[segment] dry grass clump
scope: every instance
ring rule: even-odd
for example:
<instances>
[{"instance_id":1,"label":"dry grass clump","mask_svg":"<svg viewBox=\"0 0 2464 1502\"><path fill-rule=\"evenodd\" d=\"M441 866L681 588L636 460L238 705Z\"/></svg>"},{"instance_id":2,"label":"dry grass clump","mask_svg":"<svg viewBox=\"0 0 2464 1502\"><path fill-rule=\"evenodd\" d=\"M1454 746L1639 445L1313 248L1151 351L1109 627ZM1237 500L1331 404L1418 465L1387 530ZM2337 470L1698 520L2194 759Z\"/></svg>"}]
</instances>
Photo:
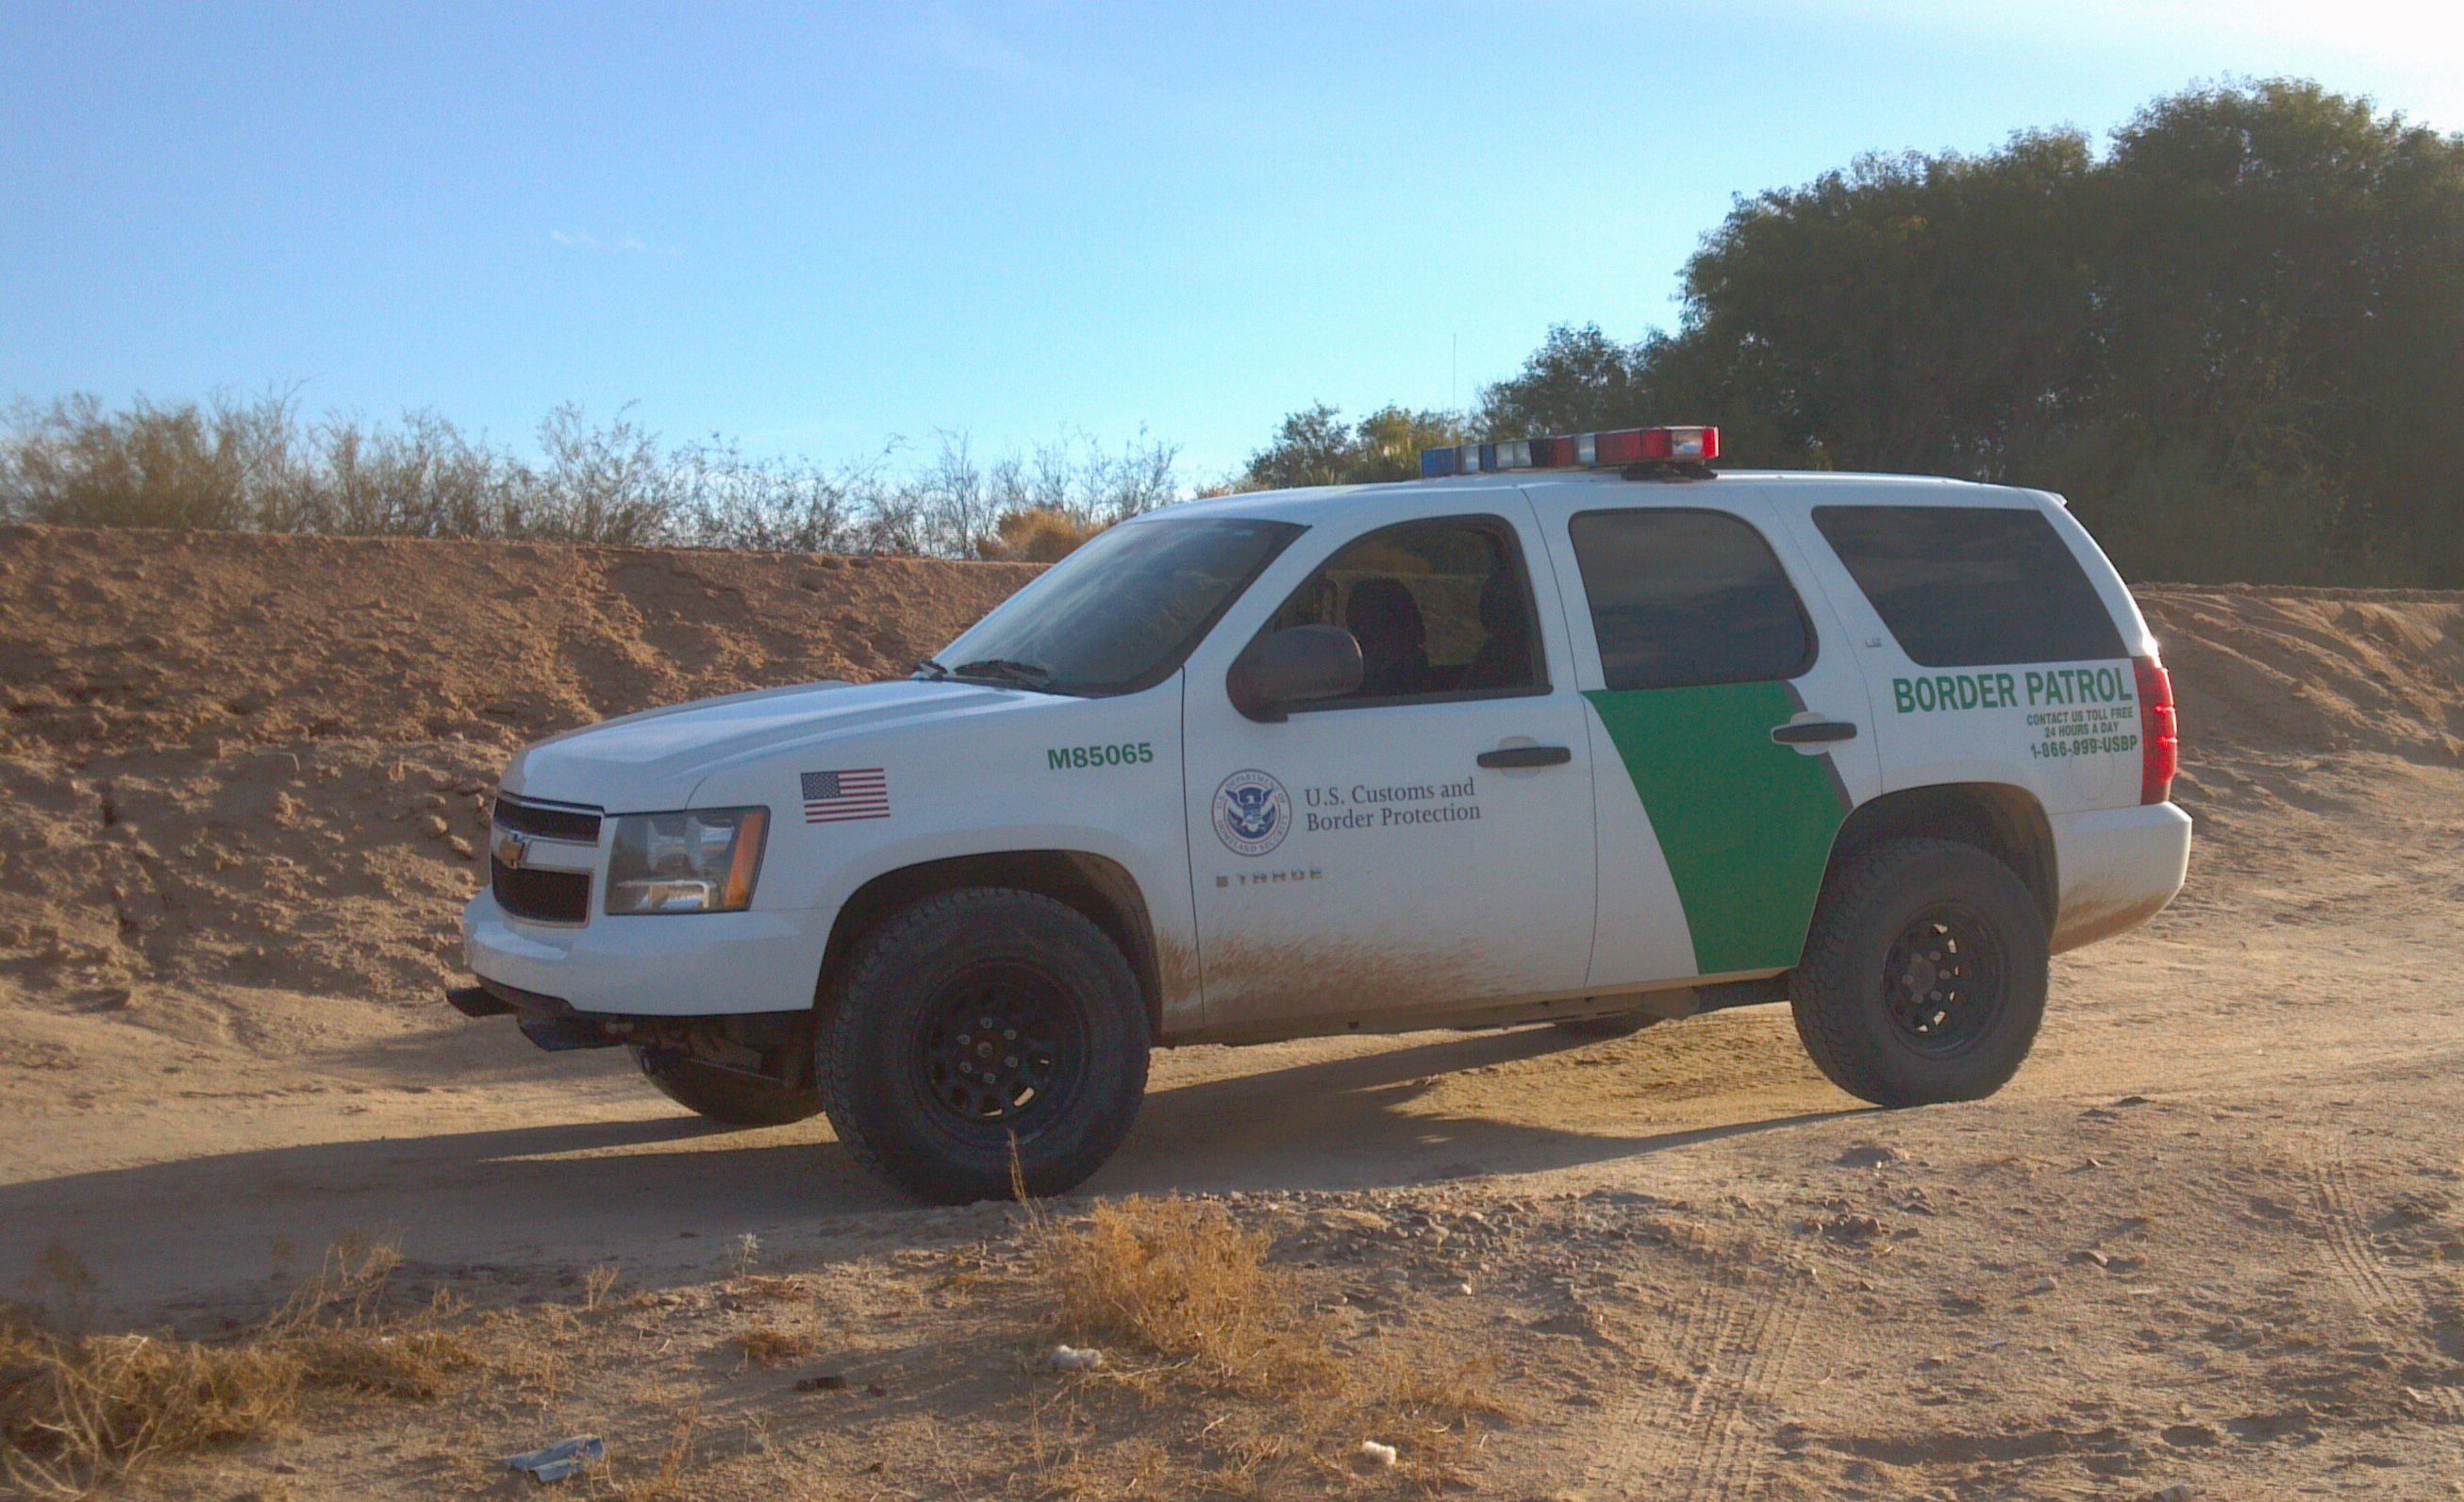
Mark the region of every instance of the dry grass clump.
<instances>
[{"instance_id":1,"label":"dry grass clump","mask_svg":"<svg viewBox=\"0 0 2464 1502\"><path fill-rule=\"evenodd\" d=\"M762 1323L736 1335L731 1341L741 1350L744 1365L768 1367L781 1365L801 1358L812 1350L813 1342L808 1336L781 1329L772 1324Z\"/></svg>"},{"instance_id":2,"label":"dry grass clump","mask_svg":"<svg viewBox=\"0 0 2464 1502\"><path fill-rule=\"evenodd\" d=\"M741 1291L745 1296L762 1301L783 1303L808 1301L813 1297L813 1291L805 1282L793 1276L749 1274L740 1279Z\"/></svg>"},{"instance_id":3,"label":"dry grass clump","mask_svg":"<svg viewBox=\"0 0 2464 1502\"><path fill-rule=\"evenodd\" d=\"M1082 1223L1045 1227L1034 1246L1034 1267L1056 1299L1055 1324L1071 1343L1139 1350L1191 1364L1204 1376L1237 1388L1331 1390L1341 1376L1321 1333L1301 1307L1291 1278L1266 1264L1267 1237L1243 1227L1220 1205L1174 1198L1155 1200L1133 1197L1099 1206Z\"/></svg>"},{"instance_id":4,"label":"dry grass clump","mask_svg":"<svg viewBox=\"0 0 2464 1502\"><path fill-rule=\"evenodd\" d=\"M1060 1391L1046 1415L1062 1422L1037 1438L1038 1477L1055 1493L1079 1495L1278 1494L1292 1488L1353 1491L1369 1481L1357 1458L1364 1438L1397 1446L1401 1463L1380 1473L1397 1485L1430 1491L1464 1483L1478 1450L1483 1420L1513 1418L1485 1360L1433 1359L1425 1349L1338 1347L1294 1274L1268 1263L1268 1234L1243 1227L1225 1206L1195 1200L1131 1198L1097 1206L1085 1219L1066 1224L1031 1221L1029 1272L1052 1305L1051 1333L1065 1343L1103 1348L1109 1360ZM1206 1417L1175 1439L1154 1437L1126 1447L1103 1443L1102 1395L1125 1390L1143 1402Z\"/></svg>"},{"instance_id":5,"label":"dry grass clump","mask_svg":"<svg viewBox=\"0 0 2464 1502\"><path fill-rule=\"evenodd\" d=\"M392 1398L429 1399L443 1393L452 1374L479 1363L470 1339L446 1322L456 1310L442 1300L408 1314L387 1313L385 1294L399 1259L390 1246L353 1243L330 1250L319 1272L267 1320L231 1340L212 1343L133 1335L67 1337L20 1322L0 1331L0 1443L8 1481L32 1492L73 1494L156 1459L262 1436L292 1421L311 1389L353 1391Z\"/></svg>"},{"instance_id":6,"label":"dry grass clump","mask_svg":"<svg viewBox=\"0 0 2464 1502\"><path fill-rule=\"evenodd\" d=\"M302 1365L288 1352L260 1346L214 1347L135 1335L92 1337L71 1343L40 1332L19 1331L0 1339L0 1437L5 1437L8 1480L30 1491L76 1493L85 1484L121 1472L155 1456L191 1451L264 1434L296 1411Z\"/></svg>"},{"instance_id":7,"label":"dry grass clump","mask_svg":"<svg viewBox=\"0 0 2464 1502\"><path fill-rule=\"evenodd\" d=\"M1032 507L1004 513L996 519L993 535L979 550L986 556L1020 562L1057 563L1106 527L1104 519L1078 516L1051 507Z\"/></svg>"}]
</instances>

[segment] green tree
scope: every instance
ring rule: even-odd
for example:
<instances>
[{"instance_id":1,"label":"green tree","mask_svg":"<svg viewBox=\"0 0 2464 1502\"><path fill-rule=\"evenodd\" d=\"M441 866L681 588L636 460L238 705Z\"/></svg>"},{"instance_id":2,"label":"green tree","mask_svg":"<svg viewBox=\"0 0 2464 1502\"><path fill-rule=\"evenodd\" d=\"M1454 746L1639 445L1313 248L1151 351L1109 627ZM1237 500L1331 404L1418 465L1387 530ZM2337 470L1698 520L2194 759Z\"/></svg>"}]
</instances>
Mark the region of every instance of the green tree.
<instances>
[{"instance_id":1,"label":"green tree","mask_svg":"<svg viewBox=\"0 0 2464 1502\"><path fill-rule=\"evenodd\" d=\"M1727 463L1937 474L2063 490L2127 570L2144 577L2464 585L2464 138L2440 135L2309 82L2277 80L2195 89L2153 101L2118 131L2102 155L2076 131L2024 132L1990 153L1864 157L1805 184L1743 199L1684 266L1680 327L1627 346L1588 324L1554 327L1520 372L1484 390L1473 426L1497 437L1681 421L1719 424Z\"/></svg>"},{"instance_id":2,"label":"green tree","mask_svg":"<svg viewBox=\"0 0 2464 1502\"><path fill-rule=\"evenodd\" d=\"M1471 426L1485 438L1507 438L1573 433L1643 425L1649 421L1649 345L1623 346L1606 336L1596 324L1553 326L1518 374L1484 389Z\"/></svg>"},{"instance_id":3,"label":"green tree","mask_svg":"<svg viewBox=\"0 0 2464 1502\"><path fill-rule=\"evenodd\" d=\"M2084 353L2093 292L2077 211L2093 165L2085 141L2073 133L2024 134L1988 156L1867 157L1799 188L1771 190L1738 206L1685 269L1683 328L1655 350L1650 381L1661 403L1720 422L1731 455L1758 461L2004 477L2013 450L2059 417L2064 395Z\"/></svg>"},{"instance_id":4,"label":"green tree","mask_svg":"<svg viewBox=\"0 0 2464 1502\"><path fill-rule=\"evenodd\" d=\"M2079 485L2082 514L2116 526L2163 528L2198 538L2238 524L2273 529L2286 554L2274 577L2464 585L2464 526L2456 516L2456 476L2464 458L2464 144L2305 81L2278 81L2191 91L2151 103L2120 131L2100 183L2100 357L2082 402L2114 435L2108 474L2189 449L2220 490L2219 511L2201 518L2116 515L2101 490Z\"/></svg>"},{"instance_id":5,"label":"green tree","mask_svg":"<svg viewBox=\"0 0 2464 1502\"><path fill-rule=\"evenodd\" d=\"M1419 476L1420 451L1461 442L1461 427L1452 415L1432 411L1416 411L1390 405L1353 424L1346 423L1337 408L1321 403L1285 417L1268 445L1252 455L1242 474L1242 489L1265 489L1392 481Z\"/></svg>"}]
</instances>

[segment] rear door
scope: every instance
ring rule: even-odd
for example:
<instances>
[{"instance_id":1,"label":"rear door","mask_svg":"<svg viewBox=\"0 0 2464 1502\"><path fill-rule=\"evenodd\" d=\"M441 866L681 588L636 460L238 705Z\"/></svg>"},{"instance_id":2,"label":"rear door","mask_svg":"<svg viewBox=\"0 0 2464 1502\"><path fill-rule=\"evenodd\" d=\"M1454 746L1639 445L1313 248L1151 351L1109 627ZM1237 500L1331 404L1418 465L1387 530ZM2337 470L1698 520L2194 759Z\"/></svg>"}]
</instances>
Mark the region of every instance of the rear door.
<instances>
[{"instance_id":1,"label":"rear door","mask_svg":"<svg viewBox=\"0 0 2464 1502\"><path fill-rule=\"evenodd\" d=\"M1531 487L1566 598L1594 752L1599 825L1599 901L1590 983L1595 991L1684 979L1767 974L1797 962L1835 835L1852 806L1872 795L1878 782L1867 693L1828 604L1760 498L1742 486L1583 482Z\"/></svg>"}]
</instances>

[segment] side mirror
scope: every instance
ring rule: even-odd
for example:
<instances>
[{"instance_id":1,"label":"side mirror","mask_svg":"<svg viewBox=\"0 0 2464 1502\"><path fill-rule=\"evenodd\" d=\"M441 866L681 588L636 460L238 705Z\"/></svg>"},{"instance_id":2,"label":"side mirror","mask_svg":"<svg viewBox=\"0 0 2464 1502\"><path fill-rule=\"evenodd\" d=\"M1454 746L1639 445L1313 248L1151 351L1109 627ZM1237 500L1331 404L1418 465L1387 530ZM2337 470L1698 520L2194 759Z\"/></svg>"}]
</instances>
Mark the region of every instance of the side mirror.
<instances>
[{"instance_id":1,"label":"side mirror","mask_svg":"<svg viewBox=\"0 0 2464 1502\"><path fill-rule=\"evenodd\" d=\"M1253 644L1233 666L1226 686L1235 706L1248 718L1269 721L1283 720L1288 705L1343 696L1358 689L1364 677L1360 645L1349 630L1329 625L1307 625L1287 629Z\"/></svg>"}]
</instances>

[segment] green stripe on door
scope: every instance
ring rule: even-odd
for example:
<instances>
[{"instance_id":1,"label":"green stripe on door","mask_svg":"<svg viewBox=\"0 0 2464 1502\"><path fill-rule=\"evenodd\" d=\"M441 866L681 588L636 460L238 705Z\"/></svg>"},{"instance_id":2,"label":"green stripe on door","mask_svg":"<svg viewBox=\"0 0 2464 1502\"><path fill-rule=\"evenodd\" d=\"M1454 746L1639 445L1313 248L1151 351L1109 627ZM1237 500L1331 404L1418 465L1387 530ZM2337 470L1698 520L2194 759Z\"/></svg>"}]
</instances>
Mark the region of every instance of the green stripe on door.
<instances>
[{"instance_id":1,"label":"green stripe on door","mask_svg":"<svg viewBox=\"0 0 2464 1502\"><path fill-rule=\"evenodd\" d=\"M1763 682L1686 688L1585 693L1608 730L1660 841L1686 916L1701 976L1794 965L1800 957L1834 837L1847 813L1824 756L1810 756L1771 741L1770 732L1798 712L1798 701L1786 683Z\"/></svg>"}]
</instances>

